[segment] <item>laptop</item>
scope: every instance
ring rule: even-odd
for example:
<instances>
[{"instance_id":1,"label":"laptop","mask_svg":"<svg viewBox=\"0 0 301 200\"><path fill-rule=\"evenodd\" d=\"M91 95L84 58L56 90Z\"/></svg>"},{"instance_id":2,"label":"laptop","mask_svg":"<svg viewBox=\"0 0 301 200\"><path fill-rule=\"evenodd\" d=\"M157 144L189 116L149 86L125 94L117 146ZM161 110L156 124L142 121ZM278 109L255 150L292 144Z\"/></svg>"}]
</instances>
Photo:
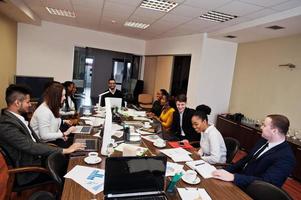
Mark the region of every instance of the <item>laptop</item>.
<instances>
[{"instance_id":1,"label":"laptop","mask_svg":"<svg viewBox=\"0 0 301 200\"><path fill-rule=\"evenodd\" d=\"M78 143L82 143L86 145L85 149L83 150L80 151L99 151L100 147L99 149L99 139L97 138L78 138L73 142Z\"/></svg>"},{"instance_id":2,"label":"laptop","mask_svg":"<svg viewBox=\"0 0 301 200\"><path fill-rule=\"evenodd\" d=\"M76 130L72 133L86 134L90 134L91 132L93 127L91 126L76 126Z\"/></svg>"},{"instance_id":3,"label":"laptop","mask_svg":"<svg viewBox=\"0 0 301 200\"><path fill-rule=\"evenodd\" d=\"M154 157L107 157L105 164L105 170L104 191L105 199L109 200L118 199L158 199L167 199L164 192L165 178L167 156L156 156Z\"/></svg>"}]
</instances>

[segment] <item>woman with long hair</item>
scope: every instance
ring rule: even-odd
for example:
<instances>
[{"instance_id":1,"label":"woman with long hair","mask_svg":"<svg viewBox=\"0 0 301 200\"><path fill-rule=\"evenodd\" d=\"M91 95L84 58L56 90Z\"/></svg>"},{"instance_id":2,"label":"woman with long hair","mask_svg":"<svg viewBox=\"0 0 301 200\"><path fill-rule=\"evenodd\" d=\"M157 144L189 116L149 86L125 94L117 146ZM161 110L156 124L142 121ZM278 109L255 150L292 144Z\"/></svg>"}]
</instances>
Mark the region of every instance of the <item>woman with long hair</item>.
<instances>
[{"instance_id":1,"label":"woman with long hair","mask_svg":"<svg viewBox=\"0 0 301 200\"><path fill-rule=\"evenodd\" d=\"M75 127L73 125L64 132L61 132L60 127L63 120L61 120L59 111L65 99L65 90L63 86L59 83L52 83L46 90L44 94L44 101L35 111L30 122L31 127L42 141L54 143L59 145L62 144L62 140L67 140L67 136L73 131L75 131Z\"/></svg>"},{"instance_id":2,"label":"woman with long hair","mask_svg":"<svg viewBox=\"0 0 301 200\"><path fill-rule=\"evenodd\" d=\"M165 96L164 94L160 100L160 103L162 107L162 111L160 115L160 117L154 116L153 118L161 122L162 128L165 130L169 130L171 127L173 119L173 114L175 110L171 105L172 104L171 100L172 101L169 97L169 95L165 94Z\"/></svg>"}]
</instances>

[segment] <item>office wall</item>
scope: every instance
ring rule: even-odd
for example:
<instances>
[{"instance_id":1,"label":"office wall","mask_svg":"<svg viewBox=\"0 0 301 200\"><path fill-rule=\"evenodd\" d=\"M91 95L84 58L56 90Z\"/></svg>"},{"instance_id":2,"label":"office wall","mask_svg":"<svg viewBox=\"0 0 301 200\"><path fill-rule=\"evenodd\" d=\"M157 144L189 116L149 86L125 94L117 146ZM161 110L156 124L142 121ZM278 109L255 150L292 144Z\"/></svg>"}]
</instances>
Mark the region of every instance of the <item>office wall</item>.
<instances>
[{"instance_id":1,"label":"office wall","mask_svg":"<svg viewBox=\"0 0 301 200\"><path fill-rule=\"evenodd\" d=\"M274 39L256 42L241 44L239 44L238 49L231 97L230 112L242 112L248 117L255 119L262 120L267 114L276 113L280 113L288 116L291 122L291 127L301 129L300 120L301 122L301 108L300 104L301 94L301 53L301 35L296 35L294 36ZM285 67L279 67L279 64L286 64L288 63L292 63L296 65L296 69L291 70Z\"/></svg>"},{"instance_id":2,"label":"office wall","mask_svg":"<svg viewBox=\"0 0 301 200\"><path fill-rule=\"evenodd\" d=\"M6 106L5 99L5 91L6 89L9 84L13 83L14 79L14 76L16 72L16 67L17 39L17 23L14 21L8 18L0 13L0 36L1 34L0 41L0 108L2 108Z\"/></svg>"},{"instance_id":3,"label":"office wall","mask_svg":"<svg viewBox=\"0 0 301 200\"><path fill-rule=\"evenodd\" d=\"M187 95L188 99L188 106L194 108L198 105L203 103L209 105L212 109L212 113L208 120L214 121L217 113L220 113L228 111L234 67L236 54L237 44L208 38L205 34L198 34L194 35L169 38L146 41L146 55L184 55L191 54L191 66L190 70Z\"/></svg>"},{"instance_id":4,"label":"office wall","mask_svg":"<svg viewBox=\"0 0 301 200\"><path fill-rule=\"evenodd\" d=\"M142 92L146 93L151 94L155 96L154 92L155 90L155 85L157 66L157 61L158 57L156 56L147 56L145 57L144 68L144 78L143 76L144 84L144 91Z\"/></svg>"},{"instance_id":5,"label":"office wall","mask_svg":"<svg viewBox=\"0 0 301 200\"><path fill-rule=\"evenodd\" d=\"M37 26L20 23L18 25L17 72L18 75L45 76L53 76L57 81L72 80L73 66L74 46L88 47L123 52L140 55L144 55L145 47L145 41L111 34L107 33L94 31L86 29L52 23L43 21L41 26Z\"/></svg>"}]
</instances>

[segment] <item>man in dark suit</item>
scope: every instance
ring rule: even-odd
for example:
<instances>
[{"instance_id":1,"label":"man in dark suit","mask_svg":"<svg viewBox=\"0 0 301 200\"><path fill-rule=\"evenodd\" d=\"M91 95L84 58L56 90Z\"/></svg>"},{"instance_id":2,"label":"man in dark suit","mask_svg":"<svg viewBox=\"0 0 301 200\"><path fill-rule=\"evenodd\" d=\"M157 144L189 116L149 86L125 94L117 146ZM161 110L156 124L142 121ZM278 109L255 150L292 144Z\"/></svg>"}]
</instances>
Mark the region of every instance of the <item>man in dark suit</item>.
<instances>
[{"instance_id":1,"label":"man in dark suit","mask_svg":"<svg viewBox=\"0 0 301 200\"><path fill-rule=\"evenodd\" d=\"M22 115L28 113L31 105L29 91L25 88L20 86L14 85L10 85L6 91L6 96L7 108L3 110L0 119L0 146L7 154L11 163L8 163L15 167L32 166L42 166L45 164L43 162L51 153L58 152L65 154L71 153L79 149L85 148L83 144L75 143L66 149L55 147L50 146L44 143L41 143L39 139L35 133L28 124L28 123ZM34 173L25 173L17 175L17 181L19 185L27 184L38 178L42 174Z\"/></svg>"},{"instance_id":2,"label":"man in dark suit","mask_svg":"<svg viewBox=\"0 0 301 200\"><path fill-rule=\"evenodd\" d=\"M213 174L214 177L225 181L233 181L237 185L243 188L247 187L252 182L255 180L260 180L268 182L276 186L281 187L295 166L296 161L293 153L288 143L285 141L287 132L289 127L289 121L284 115L268 115L265 120L262 126L262 137L265 139L261 139L250 152L248 155L236 163L226 168L226 170L216 170Z\"/></svg>"},{"instance_id":3,"label":"man in dark suit","mask_svg":"<svg viewBox=\"0 0 301 200\"><path fill-rule=\"evenodd\" d=\"M108 81L108 85L109 89L105 92L103 94L101 97L101 105L102 107L105 106L105 98L109 97L118 98L122 98L122 106L124 106L125 105L122 92L116 88L116 83L115 79L111 78Z\"/></svg>"},{"instance_id":4,"label":"man in dark suit","mask_svg":"<svg viewBox=\"0 0 301 200\"><path fill-rule=\"evenodd\" d=\"M176 105L177 109L173 114L173 120L171 130L171 134L175 135L177 139L182 140L186 139L187 140L191 142L194 141L200 141L200 134L198 134L192 126L191 118L192 118L194 111L195 110L186 107L186 104L187 100L186 95L182 94L181 94L176 97Z\"/></svg>"}]
</instances>

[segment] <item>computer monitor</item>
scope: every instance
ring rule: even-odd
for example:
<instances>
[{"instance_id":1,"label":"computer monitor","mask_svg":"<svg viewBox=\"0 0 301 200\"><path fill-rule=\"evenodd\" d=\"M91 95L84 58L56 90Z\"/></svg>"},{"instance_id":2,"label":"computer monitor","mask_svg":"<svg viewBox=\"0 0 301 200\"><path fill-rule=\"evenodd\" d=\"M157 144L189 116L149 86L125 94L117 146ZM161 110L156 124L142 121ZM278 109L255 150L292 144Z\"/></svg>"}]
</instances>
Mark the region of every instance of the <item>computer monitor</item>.
<instances>
[{"instance_id":1,"label":"computer monitor","mask_svg":"<svg viewBox=\"0 0 301 200\"><path fill-rule=\"evenodd\" d=\"M118 107L120 109L122 105L122 98L107 97L105 98L105 102L106 102L108 102L106 100L108 99L110 101L110 105L111 109L113 107ZM107 107L107 103L106 104Z\"/></svg>"},{"instance_id":2,"label":"computer monitor","mask_svg":"<svg viewBox=\"0 0 301 200\"><path fill-rule=\"evenodd\" d=\"M106 98L105 100L106 106L106 114L104 126L103 139L101 150L101 154L104 155L108 155L107 149L108 145L111 141L112 131L112 113L111 109L110 100Z\"/></svg>"}]
</instances>

